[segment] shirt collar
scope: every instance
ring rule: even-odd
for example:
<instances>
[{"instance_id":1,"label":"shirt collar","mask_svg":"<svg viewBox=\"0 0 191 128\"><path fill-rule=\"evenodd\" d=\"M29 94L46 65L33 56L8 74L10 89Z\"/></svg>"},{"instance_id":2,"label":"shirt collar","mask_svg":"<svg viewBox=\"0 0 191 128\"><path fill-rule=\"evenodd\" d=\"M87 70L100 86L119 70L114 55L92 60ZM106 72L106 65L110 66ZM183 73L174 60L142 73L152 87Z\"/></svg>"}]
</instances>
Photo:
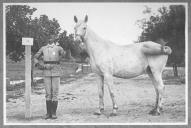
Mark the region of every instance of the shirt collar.
<instances>
[{"instance_id":1,"label":"shirt collar","mask_svg":"<svg viewBox=\"0 0 191 128\"><path fill-rule=\"evenodd\" d=\"M52 44L48 44L48 47L52 47L56 45L53 43Z\"/></svg>"}]
</instances>

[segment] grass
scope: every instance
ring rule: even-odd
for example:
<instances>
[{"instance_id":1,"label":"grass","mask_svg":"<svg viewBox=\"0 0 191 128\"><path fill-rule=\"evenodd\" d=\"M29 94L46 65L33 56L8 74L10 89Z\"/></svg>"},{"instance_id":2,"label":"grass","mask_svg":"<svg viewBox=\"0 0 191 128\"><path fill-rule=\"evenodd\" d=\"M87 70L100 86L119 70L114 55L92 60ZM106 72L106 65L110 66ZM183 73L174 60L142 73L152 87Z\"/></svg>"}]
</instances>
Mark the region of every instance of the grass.
<instances>
[{"instance_id":1,"label":"grass","mask_svg":"<svg viewBox=\"0 0 191 128\"><path fill-rule=\"evenodd\" d=\"M183 67L178 67L178 75L176 78L174 75L174 71L173 73L172 67L167 67L163 72L163 79L165 84L185 84L185 68Z\"/></svg>"},{"instance_id":2,"label":"grass","mask_svg":"<svg viewBox=\"0 0 191 128\"><path fill-rule=\"evenodd\" d=\"M77 63L72 62L68 62L64 61L60 63L63 71L63 73L61 77L61 84L68 83L80 78L84 77L86 75L91 71L89 70L84 73L80 73L76 74L75 71L76 67L78 66ZM6 78L9 78L10 81L17 80L24 80L25 78L25 65L24 61L19 62L17 63L9 61L7 61L6 66ZM13 86L9 86L9 84L8 83L6 88L7 90L7 102L9 98L18 97L23 96L24 90L24 83ZM39 93L38 89L39 90L40 90L44 88L44 86L42 83L43 81L39 82L41 83L34 83L32 87L32 91L36 93ZM34 77L43 77L42 71L35 68L34 69Z\"/></svg>"},{"instance_id":3,"label":"grass","mask_svg":"<svg viewBox=\"0 0 191 128\"><path fill-rule=\"evenodd\" d=\"M18 62L17 63L15 62L7 61L6 66L6 77L9 78L10 81L15 80L24 80L25 78L25 65L24 61ZM61 77L62 78L64 79L70 77L70 74L75 74L75 70L77 66L78 65L74 62L63 62L65 61L61 62L61 66L63 71L63 73ZM34 69L34 76L37 77L43 76L42 71L35 68Z\"/></svg>"}]
</instances>

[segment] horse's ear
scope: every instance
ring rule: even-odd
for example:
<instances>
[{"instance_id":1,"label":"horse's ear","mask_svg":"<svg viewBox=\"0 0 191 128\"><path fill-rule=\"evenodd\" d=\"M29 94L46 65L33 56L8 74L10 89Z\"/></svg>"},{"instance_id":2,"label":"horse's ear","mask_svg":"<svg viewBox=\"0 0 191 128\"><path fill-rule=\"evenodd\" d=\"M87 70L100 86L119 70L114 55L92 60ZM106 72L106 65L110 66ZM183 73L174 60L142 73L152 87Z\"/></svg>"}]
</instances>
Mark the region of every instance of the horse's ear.
<instances>
[{"instance_id":1,"label":"horse's ear","mask_svg":"<svg viewBox=\"0 0 191 128\"><path fill-rule=\"evenodd\" d=\"M87 22L88 20L88 16L86 14L85 19L84 21Z\"/></svg>"},{"instance_id":2,"label":"horse's ear","mask_svg":"<svg viewBox=\"0 0 191 128\"><path fill-rule=\"evenodd\" d=\"M75 23L79 22L78 21L77 17L75 15L74 18Z\"/></svg>"}]
</instances>

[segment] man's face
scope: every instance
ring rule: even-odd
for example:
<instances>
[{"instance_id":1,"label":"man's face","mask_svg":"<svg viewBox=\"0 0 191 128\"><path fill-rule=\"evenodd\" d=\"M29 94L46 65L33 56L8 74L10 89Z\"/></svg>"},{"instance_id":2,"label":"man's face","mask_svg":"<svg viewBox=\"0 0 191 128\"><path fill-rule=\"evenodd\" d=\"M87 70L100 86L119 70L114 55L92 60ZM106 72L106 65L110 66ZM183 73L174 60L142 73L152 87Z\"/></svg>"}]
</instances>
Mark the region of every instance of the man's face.
<instances>
[{"instance_id":1,"label":"man's face","mask_svg":"<svg viewBox=\"0 0 191 128\"><path fill-rule=\"evenodd\" d=\"M50 36L49 43L50 44L54 43L55 39L55 36Z\"/></svg>"}]
</instances>

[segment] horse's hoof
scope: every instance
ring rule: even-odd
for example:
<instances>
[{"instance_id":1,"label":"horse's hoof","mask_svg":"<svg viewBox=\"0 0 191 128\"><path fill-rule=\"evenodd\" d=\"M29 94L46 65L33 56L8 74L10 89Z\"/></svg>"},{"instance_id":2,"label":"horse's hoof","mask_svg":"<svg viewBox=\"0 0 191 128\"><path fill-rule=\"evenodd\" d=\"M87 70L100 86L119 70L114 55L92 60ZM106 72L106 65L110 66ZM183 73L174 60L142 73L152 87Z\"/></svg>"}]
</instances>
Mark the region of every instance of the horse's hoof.
<instances>
[{"instance_id":1,"label":"horse's hoof","mask_svg":"<svg viewBox=\"0 0 191 128\"><path fill-rule=\"evenodd\" d=\"M101 115L101 112L94 112L94 115Z\"/></svg>"},{"instance_id":2,"label":"horse's hoof","mask_svg":"<svg viewBox=\"0 0 191 128\"><path fill-rule=\"evenodd\" d=\"M156 109L149 112L149 114L153 116L159 116L160 115L160 111L159 113Z\"/></svg>"},{"instance_id":3,"label":"horse's hoof","mask_svg":"<svg viewBox=\"0 0 191 128\"><path fill-rule=\"evenodd\" d=\"M160 112L156 112L152 113L152 116L159 116L160 114Z\"/></svg>"},{"instance_id":4,"label":"horse's hoof","mask_svg":"<svg viewBox=\"0 0 191 128\"><path fill-rule=\"evenodd\" d=\"M111 113L110 116L112 117L113 116L117 116L117 113Z\"/></svg>"},{"instance_id":5,"label":"horse's hoof","mask_svg":"<svg viewBox=\"0 0 191 128\"><path fill-rule=\"evenodd\" d=\"M95 112L94 111L94 115L101 115L102 114L104 110L102 109L99 110Z\"/></svg>"},{"instance_id":6,"label":"horse's hoof","mask_svg":"<svg viewBox=\"0 0 191 128\"><path fill-rule=\"evenodd\" d=\"M112 116L117 116L117 113L118 107L114 107L116 108L113 108L113 110L111 114L109 115Z\"/></svg>"}]
</instances>

